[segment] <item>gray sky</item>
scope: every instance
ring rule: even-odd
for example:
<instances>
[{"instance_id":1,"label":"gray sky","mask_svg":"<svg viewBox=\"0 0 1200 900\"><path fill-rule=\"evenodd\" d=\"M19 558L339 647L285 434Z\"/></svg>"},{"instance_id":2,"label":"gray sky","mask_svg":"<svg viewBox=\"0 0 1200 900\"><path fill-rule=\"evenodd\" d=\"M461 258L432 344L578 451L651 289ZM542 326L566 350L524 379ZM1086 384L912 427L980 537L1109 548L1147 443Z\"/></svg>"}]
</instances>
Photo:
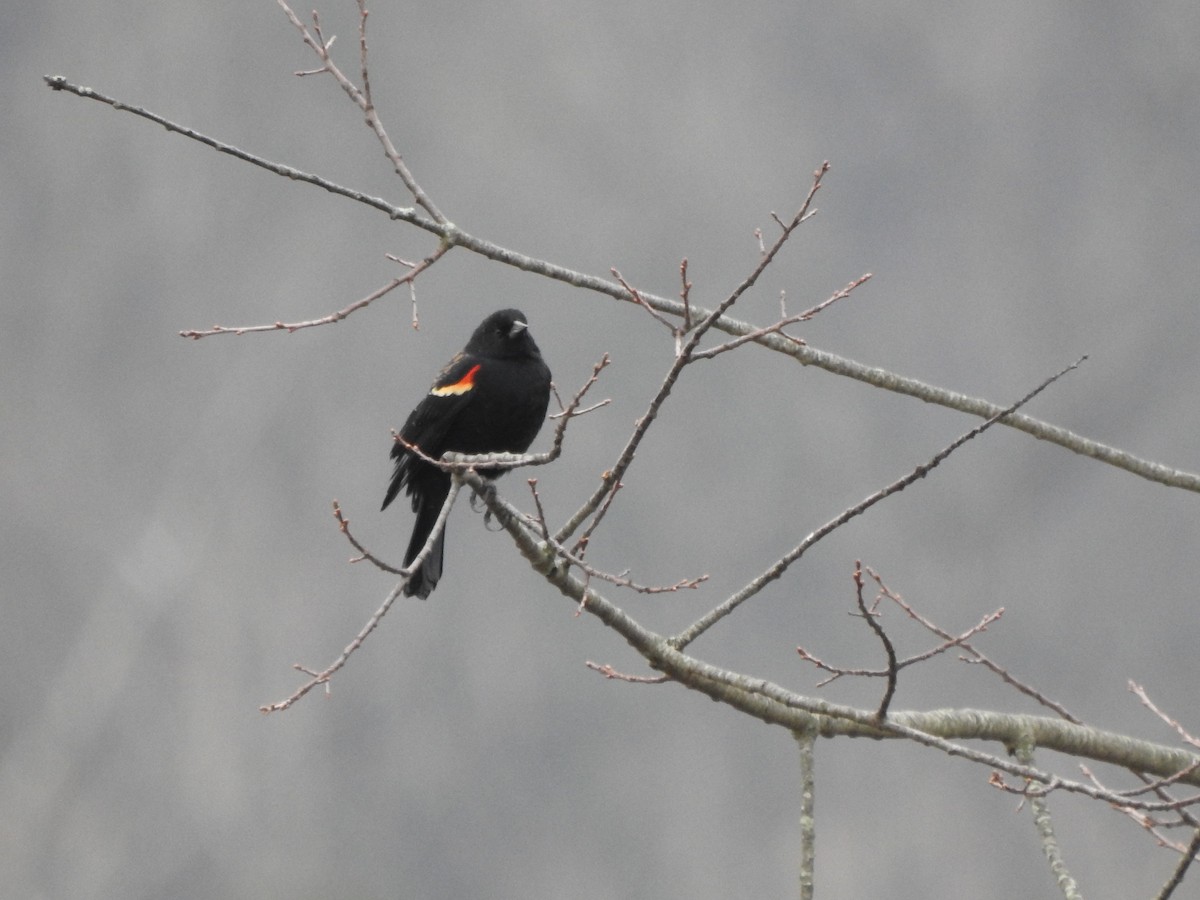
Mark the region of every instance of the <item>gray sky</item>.
<instances>
[{"instance_id":1,"label":"gray sky","mask_svg":"<svg viewBox=\"0 0 1200 900\"><path fill-rule=\"evenodd\" d=\"M464 505L450 521L445 578L428 602L402 602L323 696L266 719L256 710L298 684L290 665L330 663L392 587L389 576L356 565L329 512L337 497L362 541L397 560L412 524L405 508L376 512L389 474L389 435L486 312L523 308L560 387L572 391L605 351L615 362L596 391L613 405L573 425L563 459L536 473L549 516L561 520L593 489L670 364L671 338L637 309L454 252L419 281L422 331L409 329L407 296L394 295L332 328L185 342L179 330L315 318L368 294L396 273L384 253L419 259L434 247L430 237L359 205L252 168L128 115L44 87L53 72L277 160L405 205L407 199L358 113L330 79L292 76L315 63L274 2L30 5L1 33L4 303L0 493L4 555L6 714L0 718L0 865L15 897L768 897L794 894L797 767L792 739L678 688L613 684L584 668L585 659L642 672L626 646L552 592ZM462 228L522 252L672 296L686 255L697 303L714 304L756 263L755 229L796 210L820 161L832 162L814 217L736 312L764 325L777 314L780 290L797 311L869 270L874 280L799 332L815 347L1003 403L1084 354L1091 359L1031 405L1030 414L1174 467L1200 471L1198 384L1200 7L1193 3L992 4L520 3L372 7L372 89L391 136L436 203ZM1094 724L1169 743L1172 738L1125 690L1131 678L1192 728L1200 625L1194 603L1197 499L999 428L826 543L693 651L711 661L812 693L819 676L796 658L796 644L843 665L879 665L878 645L853 618L850 572L859 557L946 629L963 630L1003 605L981 648ZM974 421L748 349L696 367L679 386L590 552L596 564L657 584L709 572L704 589L669 599L607 593L648 626L669 631L691 621L839 511L913 468ZM986 785L987 771L915 748L846 741L818 745L818 897L1049 896L1053 888L1025 810ZM1062 798L1055 807L1066 854L1086 892L1150 897L1175 863L1132 825L1094 804ZM973 707L1036 711L975 669L947 659L905 674L895 708ZM354 4L321 6L339 61L357 72ZM871 706L879 686L837 682L819 696ZM888 613L902 651L929 644ZM524 504L523 474L500 484Z\"/></svg>"}]
</instances>

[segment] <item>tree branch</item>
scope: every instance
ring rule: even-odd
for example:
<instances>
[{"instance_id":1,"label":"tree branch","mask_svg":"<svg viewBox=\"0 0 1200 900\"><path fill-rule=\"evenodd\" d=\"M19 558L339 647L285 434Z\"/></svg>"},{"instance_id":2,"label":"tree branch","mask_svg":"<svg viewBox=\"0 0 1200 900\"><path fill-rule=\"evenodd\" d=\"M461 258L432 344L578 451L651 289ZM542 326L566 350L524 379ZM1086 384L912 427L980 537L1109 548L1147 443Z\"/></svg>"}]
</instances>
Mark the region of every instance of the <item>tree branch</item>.
<instances>
[{"instance_id":1,"label":"tree branch","mask_svg":"<svg viewBox=\"0 0 1200 900\"><path fill-rule=\"evenodd\" d=\"M799 883L801 900L813 900L815 887L816 842L815 813L815 735L810 731L795 731L793 735L797 743L800 768L800 782L799 791L800 805L799 824L800 840Z\"/></svg>"},{"instance_id":2,"label":"tree branch","mask_svg":"<svg viewBox=\"0 0 1200 900\"><path fill-rule=\"evenodd\" d=\"M139 107L128 105L88 88L71 83L63 76L45 76L46 83L55 91L64 91L108 104L116 110L130 112L201 143L282 176L313 185L384 212L390 219L404 221L439 236L447 248L458 246L504 265L628 302L631 295L619 284L532 257L463 232L450 222L437 222L422 215L414 208L399 207L377 198L282 164L275 163L171 121ZM794 358L798 363L978 417L990 418L1004 411L999 405L822 351L768 330L752 340L758 345ZM1019 414L1006 417L1002 424L1150 481L1200 493L1200 475L1173 468L1084 437L1041 420ZM647 305L662 313L702 320L713 312L689 303L642 291L638 294ZM712 326L737 338L764 329L722 314Z\"/></svg>"},{"instance_id":3,"label":"tree branch","mask_svg":"<svg viewBox=\"0 0 1200 900\"><path fill-rule=\"evenodd\" d=\"M843 512L809 535L798 545L730 597L672 638L672 644L681 650L743 603L759 593L766 585L782 576L808 549L835 530L889 496L904 489L936 467L957 449L995 424L1009 416L1051 384L1080 365L1086 356L1046 380L1018 401L959 437L925 463L916 467L913 471Z\"/></svg>"},{"instance_id":4,"label":"tree branch","mask_svg":"<svg viewBox=\"0 0 1200 900\"><path fill-rule=\"evenodd\" d=\"M559 592L623 637L653 668L681 684L761 720L793 731L812 729L821 737L903 738L994 769L1014 777L1120 805L1130 805L1129 798L1106 788L1066 779L955 742L965 740L986 740L1011 748L1027 735L1034 746L1167 778L1200 764L1200 755L1048 717L1002 714L968 709L893 712L881 723L874 711L862 710L797 694L770 682L716 667L677 650L673 640L646 628L571 572L523 514L493 491L481 495L498 523L507 530L525 559ZM486 486L476 472L465 472L462 479L478 491ZM1132 805L1145 809L1171 808L1171 804L1143 800ZM1179 780L1200 787L1200 767Z\"/></svg>"},{"instance_id":5,"label":"tree branch","mask_svg":"<svg viewBox=\"0 0 1200 900\"><path fill-rule=\"evenodd\" d=\"M1035 827L1041 840L1043 853L1049 864L1058 886L1066 900L1083 900L1078 887L1067 867L1054 831L1052 819L1047 798L1042 794L1034 794L1029 797ZM1023 764L1032 766L1034 757L1032 745L1029 741L1022 741L1015 748L1015 756Z\"/></svg>"}]
</instances>

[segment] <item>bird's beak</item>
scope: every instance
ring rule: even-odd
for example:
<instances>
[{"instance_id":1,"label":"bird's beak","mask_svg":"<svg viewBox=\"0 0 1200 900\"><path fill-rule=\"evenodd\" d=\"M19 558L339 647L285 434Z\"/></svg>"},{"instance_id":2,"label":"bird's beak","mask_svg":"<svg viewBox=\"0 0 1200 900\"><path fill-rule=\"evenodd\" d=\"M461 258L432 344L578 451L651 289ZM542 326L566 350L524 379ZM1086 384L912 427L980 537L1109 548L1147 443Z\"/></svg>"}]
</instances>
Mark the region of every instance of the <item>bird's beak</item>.
<instances>
[{"instance_id":1,"label":"bird's beak","mask_svg":"<svg viewBox=\"0 0 1200 900\"><path fill-rule=\"evenodd\" d=\"M514 338L520 334L520 333L528 328L527 323L519 320L513 322L513 324L508 334L509 339Z\"/></svg>"}]
</instances>

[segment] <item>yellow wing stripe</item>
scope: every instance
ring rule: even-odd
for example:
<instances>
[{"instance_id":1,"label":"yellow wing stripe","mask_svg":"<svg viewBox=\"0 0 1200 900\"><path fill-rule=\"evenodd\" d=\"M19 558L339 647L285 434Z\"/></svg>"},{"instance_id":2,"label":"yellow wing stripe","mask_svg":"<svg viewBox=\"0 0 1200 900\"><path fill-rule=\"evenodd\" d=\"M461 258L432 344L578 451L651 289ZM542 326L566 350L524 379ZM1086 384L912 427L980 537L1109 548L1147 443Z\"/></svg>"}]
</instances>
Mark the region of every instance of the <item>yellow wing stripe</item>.
<instances>
[{"instance_id":1,"label":"yellow wing stripe","mask_svg":"<svg viewBox=\"0 0 1200 900\"><path fill-rule=\"evenodd\" d=\"M436 385L430 390L431 395L441 397L463 395L474 388L474 377L482 365L477 364L466 372L464 376L456 382L448 385Z\"/></svg>"}]
</instances>

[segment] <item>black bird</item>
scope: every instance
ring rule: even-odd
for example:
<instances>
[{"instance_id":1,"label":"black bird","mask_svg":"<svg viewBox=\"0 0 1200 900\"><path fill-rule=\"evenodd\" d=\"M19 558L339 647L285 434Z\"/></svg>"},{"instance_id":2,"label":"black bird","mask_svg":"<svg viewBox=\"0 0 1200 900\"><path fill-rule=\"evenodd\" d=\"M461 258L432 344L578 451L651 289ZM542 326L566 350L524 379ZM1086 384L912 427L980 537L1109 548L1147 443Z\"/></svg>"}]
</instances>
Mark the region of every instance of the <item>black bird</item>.
<instances>
[{"instance_id":1,"label":"black bird","mask_svg":"<svg viewBox=\"0 0 1200 900\"><path fill-rule=\"evenodd\" d=\"M465 348L444 366L427 394L408 417L399 435L427 456L437 460L448 450L472 455L497 452L523 453L530 447L546 416L552 376L528 330L526 315L512 308L491 313L475 330ZM385 509L405 487L417 517L404 560L406 568L426 543L450 489L451 475L421 459L398 441L390 450L396 466L381 508ZM404 594L425 599L441 579L444 529L420 569L414 573L404 588ZM495 478L503 471L479 468L479 474Z\"/></svg>"}]
</instances>

